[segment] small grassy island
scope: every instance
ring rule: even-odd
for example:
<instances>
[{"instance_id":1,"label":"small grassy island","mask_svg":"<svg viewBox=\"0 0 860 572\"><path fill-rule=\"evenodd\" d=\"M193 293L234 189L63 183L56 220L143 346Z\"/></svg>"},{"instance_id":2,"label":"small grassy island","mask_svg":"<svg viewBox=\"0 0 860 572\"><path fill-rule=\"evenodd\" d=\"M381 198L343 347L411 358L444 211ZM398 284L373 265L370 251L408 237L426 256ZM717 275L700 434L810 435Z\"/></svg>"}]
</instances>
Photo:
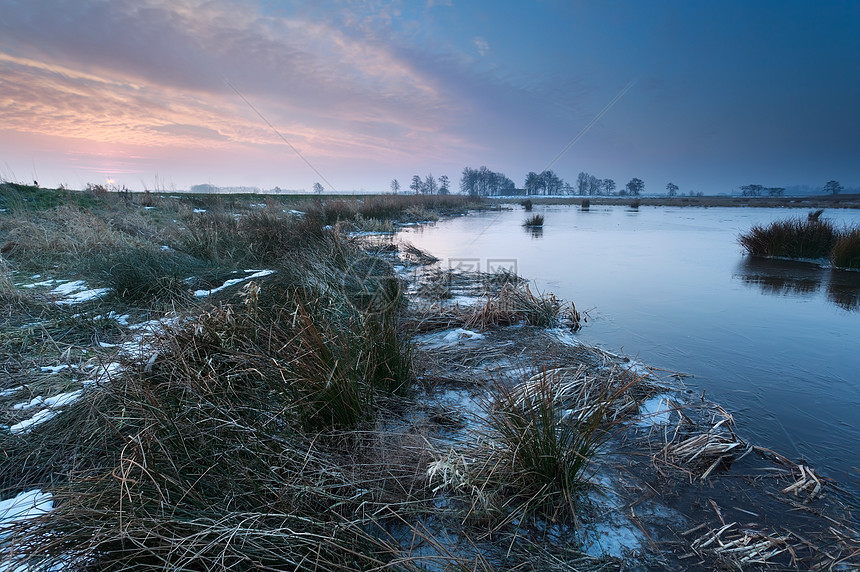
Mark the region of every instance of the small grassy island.
<instances>
[{"instance_id":1,"label":"small grassy island","mask_svg":"<svg viewBox=\"0 0 860 572\"><path fill-rule=\"evenodd\" d=\"M840 229L826 219L821 218L822 209L810 212L806 218L794 218L773 222L765 226L757 225L739 237L739 242L747 253L754 256L760 256L799 259L827 259L834 268L860 269L860 228L852 228Z\"/></svg>"},{"instance_id":2,"label":"small grassy island","mask_svg":"<svg viewBox=\"0 0 860 572\"><path fill-rule=\"evenodd\" d=\"M0 368L0 570L167 570L422 570L825 569L860 565L860 543L852 499L813 469L737 436L730 412L684 390L681 373L660 371L584 344L571 335L587 321L572 303L533 290L516 274L448 270L431 255L397 239L396 228L498 205L462 196L321 197L77 192L5 184L0 187ZM640 550L614 550L632 538Z\"/></svg>"}]
</instances>

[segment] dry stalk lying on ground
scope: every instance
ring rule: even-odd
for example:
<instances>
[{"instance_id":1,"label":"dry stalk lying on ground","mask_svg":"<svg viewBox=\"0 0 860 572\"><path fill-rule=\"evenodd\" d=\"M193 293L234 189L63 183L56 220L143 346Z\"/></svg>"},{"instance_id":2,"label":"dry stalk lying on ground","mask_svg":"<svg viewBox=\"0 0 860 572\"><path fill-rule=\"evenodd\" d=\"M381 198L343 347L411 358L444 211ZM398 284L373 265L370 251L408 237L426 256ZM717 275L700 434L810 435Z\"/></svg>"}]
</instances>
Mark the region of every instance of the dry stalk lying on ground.
<instances>
[{"instance_id":1,"label":"dry stalk lying on ground","mask_svg":"<svg viewBox=\"0 0 860 572\"><path fill-rule=\"evenodd\" d=\"M731 429L732 417L718 408L723 415L722 419L718 421L705 432L691 434L684 428L691 423L682 416L671 438L668 438L660 454L664 458L670 458L674 461L690 467L706 468L698 477L704 481L721 463L731 462L735 451L746 446L734 433Z\"/></svg>"},{"instance_id":2,"label":"dry stalk lying on ground","mask_svg":"<svg viewBox=\"0 0 860 572\"><path fill-rule=\"evenodd\" d=\"M775 533L766 534L758 531L740 527L737 522L733 522L709 531L693 541L690 546L695 553L701 555L707 552L739 569L752 564L768 564L771 559L787 551L793 554L793 549L786 536Z\"/></svg>"}]
</instances>

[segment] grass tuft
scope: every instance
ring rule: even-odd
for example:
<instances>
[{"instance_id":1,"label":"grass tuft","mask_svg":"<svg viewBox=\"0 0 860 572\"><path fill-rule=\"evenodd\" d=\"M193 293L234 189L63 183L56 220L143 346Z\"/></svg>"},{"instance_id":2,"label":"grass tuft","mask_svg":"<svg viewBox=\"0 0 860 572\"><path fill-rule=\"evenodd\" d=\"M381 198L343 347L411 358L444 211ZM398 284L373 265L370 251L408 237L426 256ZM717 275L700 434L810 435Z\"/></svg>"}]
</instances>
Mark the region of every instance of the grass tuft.
<instances>
[{"instance_id":1,"label":"grass tuft","mask_svg":"<svg viewBox=\"0 0 860 572\"><path fill-rule=\"evenodd\" d=\"M523 226L530 227L539 227L544 225L544 215L536 214L529 217L524 221Z\"/></svg>"},{"instance_id":2,"label":"grass tuft","mask_svg":"<svg viewBox=\"0 0 860 572\"><path fill-rule=\"evenodd\" d=\"M855 228L841 234L834 243L830 255L830 259L831 263L834 267L856 269L860 268L860 228Z\"/></svg>"},{"instance_id":3,"label":"grass tuft","mask_svg":"<svg viewBox=\"0 0 860 572\"><path fill-rule=\"evenodd\" d=\"M811 218L803 219L795 218L773 222L767 226L756 225L747 232L739 237L739 242L748 254L758 256L763 256L816 259L827 258L838 236L838 232L832 223L825 219Z\"/></svg>"},{"instance_id":4,"label":"grass tuft","mask_svg":"<svg viewBox=\"0 0 860 572\"><path fill-rule=\"evenodd\" d=\"M101 275L103 284L111 289L114 295L127 304L141 304L148 306L186 299L190 297L190 285L188 279L203 266L194 259L175 252L157 250L146 247L119 249L96 263L96 272Z\"/></svg>"}]
</instances>

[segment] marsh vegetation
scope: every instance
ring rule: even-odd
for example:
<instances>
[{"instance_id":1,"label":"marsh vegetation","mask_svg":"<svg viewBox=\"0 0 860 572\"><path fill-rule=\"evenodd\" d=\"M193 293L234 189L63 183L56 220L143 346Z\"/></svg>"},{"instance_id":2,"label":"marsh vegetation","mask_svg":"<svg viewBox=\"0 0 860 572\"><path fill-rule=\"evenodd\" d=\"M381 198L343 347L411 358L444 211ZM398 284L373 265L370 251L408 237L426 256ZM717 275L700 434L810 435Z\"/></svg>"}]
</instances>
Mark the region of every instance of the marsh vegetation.
<instances>
[{"instance_id":1,"label":"marsh vegetation","mask_svg":"<svg viewBox=\"0 0 860 572\"><path fill-rule=\"evenodd\" d=\"M0 223L0 294L7 306L3 318L0 446L4 453L0 497L46 508L0 524L4 565L43 568L158 569L433 570L456 569L620 569L622 554L601 550L602 512L620 513L657 474L668 483L711 478L752 448L733 433L730 419L709 423L717 413L703 402L697 412L678 400L665 410L651 413L645 403L679 386L626 359L577 343L571 336L587 319L572 303L538 291L514 273L443 270L430 255L385 233L402 221L428 220L481 204L462 197L411 196L298 202L293 199L72 193L17 188L5 195ZM733 529L706 525L686 543L701 562L732 564L752 555L766 562L791 562L784 547L822 557L792 536L773 538L753 527ZM817 499L815 474L787 460L768 484ZM706 537L715 534L728 542L755 541L761 552L718 553ZM608 510L601 499L623 476L632 496ZM638 524L656 539L668 534L657 519ZM652 565L665 561L659 551L639 558ZM639 453L620 463L615 454L635 448ZM835 561L854 545L830 549ZM641 421L656 416L660 429Z\"/></svg>"},{"instance_id":2,"label":"marsh vegetation","mask_svg":"<svg viewBox=\"0 0 860 572\"><path fill-rule=\"evenodd\" d=\"M825 218L820 218L824 210L820 209L810 213L805 219L799 217L775 221L767 225L755 225L747 232L740 235L738 241L747 253L754 256L760 256L803 259L828 259L833 266L839 268L860 268L860 228L839 228L833 223Z\"/></svg>"}]
</instances>

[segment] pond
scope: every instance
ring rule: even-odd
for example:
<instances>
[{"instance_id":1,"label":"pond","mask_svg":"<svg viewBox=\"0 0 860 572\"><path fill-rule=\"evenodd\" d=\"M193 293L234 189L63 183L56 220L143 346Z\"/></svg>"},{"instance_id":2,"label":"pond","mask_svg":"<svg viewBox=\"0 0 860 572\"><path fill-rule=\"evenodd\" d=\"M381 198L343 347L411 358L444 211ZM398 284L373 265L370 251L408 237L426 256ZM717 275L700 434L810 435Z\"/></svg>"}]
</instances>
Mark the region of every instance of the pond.
<instances>
[{"instance_id":1,"label":"pond","mask_svg":"<svg viewBox=\"0 0 860 572\"><path fill-rule=\"evenodd\" d=\"M735 418L738 436L807 464L856 492L860 490L860 294L860 272L832 270L810 262L757 259L745 256L736 239L753 225L790 217L806 217L806 209L624 207L535 206L534 213L546 216L543 228L523 228L527 213L516 204L511 211L477 213L403 231L402 238L442 259L441 264L475 269L514 268L541 290L574 302L580 311L587 311L588 322L577 335L582 341L630 356L650 366L687 373L687 387L724 406ZM860 211L832 209L822 215L839 224L860 224Z\"/></svg>"}]
</instances>

